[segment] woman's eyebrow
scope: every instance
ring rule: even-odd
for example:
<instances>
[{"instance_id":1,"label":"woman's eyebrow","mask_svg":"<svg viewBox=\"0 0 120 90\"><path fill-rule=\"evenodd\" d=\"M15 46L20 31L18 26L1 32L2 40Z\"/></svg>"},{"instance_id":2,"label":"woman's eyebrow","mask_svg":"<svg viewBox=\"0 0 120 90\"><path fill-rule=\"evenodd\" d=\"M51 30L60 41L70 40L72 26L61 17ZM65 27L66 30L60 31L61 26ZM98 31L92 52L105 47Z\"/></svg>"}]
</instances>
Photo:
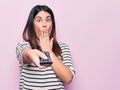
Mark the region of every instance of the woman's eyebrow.
<instances>
[{"instance_id":1,"label":"woman's eyebrow","mask_svg":"<svg viewBox=\"0 0 120 90\"><path fill-rule=\"evenodd\" d=\"M37 19L39 19L43 18L40 16L36 16L35 19L39 18ZM51 16L47 16L44 18L51 18Z\"/></svg>"},{"instance_id":2,"label":"woman's eyebrow","mask_svg":"<svg viewBox=\"0 0 120 90\"><path fill-rule=\"evenodd\" d=\"M46 18L51 18L51 16L46 16Z\"/></svg>"},{"instance_id":3,"label":"woman's eyebrow","mask_svg":"<svg viewBox=\"0 0 120 90\"><path fill-rule=\"evenodd\" d=\"M37 18L41 18L43 17L37 16L36 15L35 19Z\"/></svg>"}]
</instances>

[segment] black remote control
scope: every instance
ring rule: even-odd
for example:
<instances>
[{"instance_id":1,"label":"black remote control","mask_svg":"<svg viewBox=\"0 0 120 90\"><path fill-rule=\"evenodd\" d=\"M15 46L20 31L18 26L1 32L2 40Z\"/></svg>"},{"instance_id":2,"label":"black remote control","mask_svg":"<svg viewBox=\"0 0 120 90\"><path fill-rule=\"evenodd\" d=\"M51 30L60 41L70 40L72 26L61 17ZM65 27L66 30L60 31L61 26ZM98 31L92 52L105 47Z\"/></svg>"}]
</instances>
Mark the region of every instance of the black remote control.
<instances>
[{"instance_id":1,"label":"black remote control","mask_svg":"<svg viewBox=\"0 0 120 90\"><path fill-rule=\"evenodd\" d=\"M44 52L47 57L47 59L44 59L40 58L40 65L45 66L50 66L52 64L52 60L51 60L49 52Z\"/></svg>"}]
</instances>

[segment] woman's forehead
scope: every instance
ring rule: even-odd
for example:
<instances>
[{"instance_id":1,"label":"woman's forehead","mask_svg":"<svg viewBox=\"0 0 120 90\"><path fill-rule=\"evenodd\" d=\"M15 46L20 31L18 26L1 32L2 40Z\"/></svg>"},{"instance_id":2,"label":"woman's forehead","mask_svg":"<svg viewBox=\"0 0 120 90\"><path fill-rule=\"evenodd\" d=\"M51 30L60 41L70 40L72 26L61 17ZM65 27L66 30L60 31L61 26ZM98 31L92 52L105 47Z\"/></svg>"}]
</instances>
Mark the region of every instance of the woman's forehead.
<instances>
[{"instance_id":1,"label":"woman's forehead","mask_svg":"<svg viewBox=\"0 0 120 90\"><path fill-rule=\"evenodd\" d=\"M36 14L35 18L42 18L51 17L51 16L48 12L44 11L39 11L37 15Z\"/></svg>"}]
</instances>

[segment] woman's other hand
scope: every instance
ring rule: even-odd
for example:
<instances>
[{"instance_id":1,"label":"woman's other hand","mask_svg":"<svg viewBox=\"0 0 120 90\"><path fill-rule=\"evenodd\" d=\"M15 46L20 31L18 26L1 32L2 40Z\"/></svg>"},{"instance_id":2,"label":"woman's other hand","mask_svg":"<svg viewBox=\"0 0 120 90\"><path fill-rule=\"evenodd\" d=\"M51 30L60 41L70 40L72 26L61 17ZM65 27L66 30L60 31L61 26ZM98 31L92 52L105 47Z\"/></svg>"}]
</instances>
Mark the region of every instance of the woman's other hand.
<instances>
[{"instance_id":1,"label":"woman's other hand","mask_svg":"<svg viewBox=\"0 0 120 90\"><path fill-rule=\"evenodd\" d=\"M49 35L47 30L45 30L41 32L41 35L39 40L39 44L43 52L45 51L50 52L52 52L53 43L53 39L52 37L50 41Z\"/></svg>"},{"instance_id":2,"label":"woman's other hand","mask_svg":"<svg viewBox=\"0 0 120 90\"><path fill-rule=\"evenodd\" d=\"M29 49L31 48L27 49L24 50L22 55L23 61L25 64L30 64L31 62L35 64L35 65L41 69L46 68L46 66L41 66L40 63L40 58L47 59L46 55L42 52L36 49Z\"/></svg>"}]
</instances>

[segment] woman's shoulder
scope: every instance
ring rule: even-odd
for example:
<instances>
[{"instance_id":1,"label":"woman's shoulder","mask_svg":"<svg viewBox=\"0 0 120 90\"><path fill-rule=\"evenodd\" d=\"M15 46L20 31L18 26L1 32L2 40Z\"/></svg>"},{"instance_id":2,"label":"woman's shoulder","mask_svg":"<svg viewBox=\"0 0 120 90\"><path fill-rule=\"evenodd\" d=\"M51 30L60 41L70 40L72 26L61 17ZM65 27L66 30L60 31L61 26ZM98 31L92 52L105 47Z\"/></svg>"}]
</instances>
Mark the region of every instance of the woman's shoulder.
<instances>
[{"instance_id":1,"label":"woman's shoulder","mask_svg":"<svg viewBox=\"0 0 120 90\"><path fill-rule=\"evenodd\" d=\"M69 47L66 43L62 42L59 42L59 45L61 49L69 48Z\"/></svg>"},{"instance_id":2,"label":"woman's shoulder","mask_svg":"<svg viewBox=\"0 0 120 90\"><path fill-rule=\"evenodd\" d=\"M19 42L17 43L19 44L31 44L27 41L21 41Z\"/></svg>"},{"instance_id":3,"label":"woman's shoulder","mask_svg":"<svg viewBox=\"0 0 120 90\"><path fill-rule=\"evenodd\" d=\"M22 47L31 47L29 42L25 41L20 41L19 43L18 41L17 48Z\"/></svg>"}]
</instances>

